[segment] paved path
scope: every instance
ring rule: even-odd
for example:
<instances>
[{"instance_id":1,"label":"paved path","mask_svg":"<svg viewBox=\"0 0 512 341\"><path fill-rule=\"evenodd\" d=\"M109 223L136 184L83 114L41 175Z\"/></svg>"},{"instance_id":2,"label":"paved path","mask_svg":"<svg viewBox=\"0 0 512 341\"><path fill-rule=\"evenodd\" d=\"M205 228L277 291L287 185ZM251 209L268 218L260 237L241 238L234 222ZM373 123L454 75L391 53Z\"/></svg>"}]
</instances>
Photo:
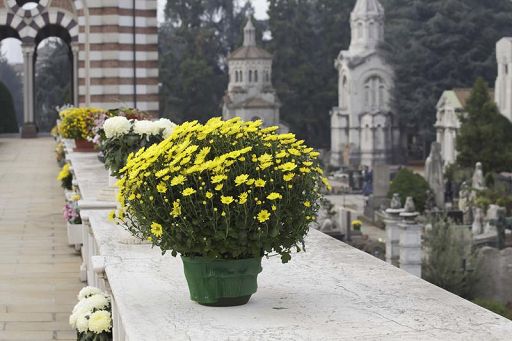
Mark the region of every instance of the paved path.
<instances>
[{"instance_id":1,"label":"paved path","mask_svg":"<svg viewBox=\"0 0 512 341\"><path fill-rule=\"evenodd\" d=\"M79 267L81 259L73 248L67 245L66 229L62 216L62 210L64 203L63 192L56 180L58 170L53 151L55 144L51 138L41 138L30 140L0 138L0 340L76 340L76 335L70 328L68 321L69 313L76 302L76 294L83 285L79 280Z\"/></svg>"}]
</instances>

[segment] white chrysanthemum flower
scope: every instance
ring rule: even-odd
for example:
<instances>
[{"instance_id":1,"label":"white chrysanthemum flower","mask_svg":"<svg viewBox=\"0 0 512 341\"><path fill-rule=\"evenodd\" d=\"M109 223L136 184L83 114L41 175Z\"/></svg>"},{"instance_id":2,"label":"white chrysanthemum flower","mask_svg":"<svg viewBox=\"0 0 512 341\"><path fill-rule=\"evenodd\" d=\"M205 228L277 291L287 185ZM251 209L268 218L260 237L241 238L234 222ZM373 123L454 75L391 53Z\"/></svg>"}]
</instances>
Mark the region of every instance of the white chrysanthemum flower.
<instances>
[{"instance_id":1,"label":"white chrysanthemum flower","mask_svg":"<svg viewBox=\"0 0 512 341\"><path fill-rule=\"evenodd\" d=\"M107 138L118 137L128 133L130 131L132 124L126 117L118 116L107 119L104 123L103 127L105 134Z\"/></svg>"},{"instance_id":2,"label":"white chrysanthemum flower","mask_svg":"<svg viewBox=\"0 0 512 341\"><path fill-rule=\"evenodd\" d=\"M90 315L88 326L89 330L95 333L99 334L103 332L106 332L110 330L112 326L112 321L110 312L101 310L102 311L97 311Z\"/></svg>"},{"instance_id":3,"label":"white chrysanthemum flower","mask_svg":"<svg viewBox=\"0 0 512 341\"><path fill-rule=\"evenodd\" d=\"M84 299L77 304L73 310L73 314L79 315L83 315L89 313L94 309L103 309L110 304L110 298L102 294L96 294Z\"/></svg>"},{"instance_id":4,"label":"white chrysanthemum flower","mask_svg":"<svg viewBox=\"0 0 512 341\"><path fill-rule=\"evenodd\" d=\"M159 126L153 122L151 121L144 120L140 121L135 121L133 128L134 133L135 133L142 136L143 135L155 135L159 134L159 130L160 130Z\"/></svg>"},{"instance_id":5,"label":"white chrysanthemum flower","mask_svg":"<svg viewBox=\"0 0 512 341\"><path fill-rule=\"evenodd\" d=\"M78 317L76 323L76 328L78 332L83 333L89 331L89 322L88 315L82 315Z\"/></svg>"},{"instance_id":6,"label":"white chrysanthemum flower","mask_svg":"<svg viewBox=\"0 0 512 341\"><path fill-rule=\"evenodd\" d=\"M174 130L177 125L168 119L162 118L160 120L155 122L159 127L161 130L163 137L166 138L170 136Z\"/></svg>"},{"instance_id":7,"label":"white chrysanthemum flower","mask_svg":"<svg viewBox=\"0 0 512 341\"><path fill-rule=\"evenodd\" d=\"M88 286L80 290L80 291L78 295L78 300L80 301L93 295L102 293L102 292L99 288Z\"/></svg>"},{"instance_id":8,"label":"white chrysanthemum flower","mask_svg":"<svg viewBox=\"0 0 512 341\"><path fill-rule=\"evenodd\" d=\"M76 324L78 317L79 316L75 313L72 313L69 318L69 322L70 326L74 329L76 329Z\"/></svg>"},{"instance_id":9,"label":"white chrysanthemum flower","mask_svg":"<svg viewBox=\"0 0 512 341\"><path fill-rule=\"evenodd\" d=\"M86 306L91 308L91 310L94 309L103 309L107 307L110 303L110 299L109 297L104 295L105 294L96 294L86 299L85 301L87 301Z\"/></svg>"}]
</instances>

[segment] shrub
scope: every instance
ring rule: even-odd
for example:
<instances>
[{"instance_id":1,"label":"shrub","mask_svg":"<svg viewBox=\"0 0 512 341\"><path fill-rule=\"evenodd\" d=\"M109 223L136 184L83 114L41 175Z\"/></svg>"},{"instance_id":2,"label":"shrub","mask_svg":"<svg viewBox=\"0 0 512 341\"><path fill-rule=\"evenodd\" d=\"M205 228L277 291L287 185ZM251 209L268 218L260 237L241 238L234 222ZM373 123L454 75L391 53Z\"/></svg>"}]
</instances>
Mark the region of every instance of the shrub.
<instances>
[{"instance_id":1,"label":"shrub","mask_svg":"<svg viewBox=\"0 0 512 341\"><path fill-rule=\"evenodd\" d=\"M141 238L150 240L164 252L171 251L173 256L179 254L189 257L200 256L216 259L241 259L258 257L275 252L280 255L283 262L290 261L291 249L302 250L305 236L319 208L321 181L327 184L318 163L318 153L304 145L304 141L298 141L293 134L275 134L276 127L261 129L262 121L244 122L237 118L227 121L215 117L203 125L195 121L177 126L170 137L159 144L141 150L128 160L119 183L119 201L121 206L116 218L135 235Z\"/></svg>"},{"instance_id":2,"label":"shrub","mask_svg":"<svg viewBox=\"0 0 512 341\"><path fill-rule=\"evenodd\" d=\"M470 296L478 271L469 271L469 269L476 261L471 249L471 239L463 228L457 227L445 218L438 218L431 222L432 228L425 233L424 242L424 246L426 253L422 266L423 279L455 294L467 298Z\"/></svg>"},{"instance_id":3,"label":"shrub","mask_svg":"<svg viewBox=\"0 0 512 341\"><path fill-rule=\"evenodd\" d=\"M417 210L423 212L425 208L425 204L427 197L427 192L430 188L426 180L420 175L415 173L408 169L401 169L391 183L388 195L391 198L394 193L399 193L402 200L402 205L405 205L405 199L409 196L413 197Z\"/></svg>"},{"instance_id":4,"label":"shrub","mask_svg":"<svg viewBox=\"0 0 512 341\"><path fill-rule=\"evenodd\" d=\"M512 320L512 310L508 309L505 305L497 301L488 299L477 298L472 302L497 314L502 316L508 319Z\"/></svg>"}]
</instances>

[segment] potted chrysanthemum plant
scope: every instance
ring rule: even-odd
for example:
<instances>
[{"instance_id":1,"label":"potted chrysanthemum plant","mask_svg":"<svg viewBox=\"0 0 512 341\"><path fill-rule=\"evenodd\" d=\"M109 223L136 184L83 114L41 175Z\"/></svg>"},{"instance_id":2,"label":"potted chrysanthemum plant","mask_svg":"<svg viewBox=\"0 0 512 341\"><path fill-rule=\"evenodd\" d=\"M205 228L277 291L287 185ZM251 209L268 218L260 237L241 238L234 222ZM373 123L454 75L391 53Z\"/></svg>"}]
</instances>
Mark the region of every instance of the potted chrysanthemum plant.
<instances>
[{"instance_id":1,"label":"potted chrysanthemum plant","mask_svg":"<svg viewBox=\"0 0 512 341\"><path fill-rule=\"evenodd\" d=\"M69 319L69 322L72 328L76 329L77 333L77 341L108 341L112 340L112 319L111 298L98 288L92 287L85 287L79 292L78 297L79 302L75 306Z\"/></svg>"},{"instance_id":2,"label":"potted chrysanthemum plant","mask_svg":"<svg viewBox=\"0 0 512 341\"><path fill-rule=\"evenodd\" d=\"M246 304L257 288L257 276L261 270L262 257L272 254L280 255L283 264L291 259L292 252L304 250L304 239L317 212L322 184L328 185L318 161L318 153L291 134L276 134L277 127L261 128L262 121L244 122L239 119L225 121L215 117L203 125L195 121L179 125L168 138L159 144L140 150L129 158L126 166L121 170L120 191L118 197L120 208L116 215L117 221L139 238L148 240L164 252L170 251L173 256L181 254L191 299L205 305L224 306Z\"/></svg>"},{"instance_id":3,"label":"potted chrysanthemum plant","mask_svg":"<svg viewBox=\"0 0 512 341\"><path fill-rule=\"evenodd\" d=\"M64 207L63 215L65 220L67 224L68 245L75 245L78 249L82 242L82 227L83 227L78 205L79 195L76 194L71 197L71 201L67 202Z\"/></svg>"},{"instance_id":4,"label":"potted chrysanthemum plant","mask_svg":"<svg viewBox=\"0 0 512 341\"><path fill-rule=\"evenodd\" d=\"M67 163L63 165L63 166L57 177L57 180L61 182L61 187L70 192L73 188L72 181L73 183L73 176L71 172L71 167L69 163Z\"/></svg>"},{"instance_id":5,"label":"potted chrysanthemum plant","mask_svg":"<svg viewBox=\"0 0 512 341\"><path fill-rule=\"evenodd\" d=\"M120 171L125 165L129 154L136 152L141 148L150 146L161 142L165 138L170 135L175 126L170 120L163 118L157 121L129 119L123 116L117 116L106 119L100 132L101 150L104 156L105 166L109 171L110 176L116 178L120 176Z\"/></svg>"},{"instance_id":6,"label":"potted chrysanthemum plant","mask_svg":"<svg viewBox=\"0 0 512 341\"><path fill-rule=\"evenodd\" d=\"M97 116L101 114L103 110L95 108L67 108L59 113L60 119L58 129L61 135L65 139L74 139L75 143L74 151L79 152L87 152L94 151L94 143L93 143L87 139L93 137L93 132L94 122Z\"/></svg>"}]
</instances>

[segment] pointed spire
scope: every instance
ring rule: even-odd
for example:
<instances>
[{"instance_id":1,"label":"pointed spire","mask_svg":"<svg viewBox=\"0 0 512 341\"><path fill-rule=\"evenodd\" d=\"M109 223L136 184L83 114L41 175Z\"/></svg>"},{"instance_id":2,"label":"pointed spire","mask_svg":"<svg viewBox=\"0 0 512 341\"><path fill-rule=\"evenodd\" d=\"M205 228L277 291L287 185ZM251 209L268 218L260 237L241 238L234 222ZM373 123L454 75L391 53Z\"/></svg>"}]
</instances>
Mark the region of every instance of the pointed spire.
<instances>
[{"instance_id":1,"label":"pointed spire","mask_svg":"<svg viewBox=\"0 0 512 341\"><path fill-rule=\"evenodd\" d=\"M351 14L351 25L352 35L351 44L349 49L353 51L371 51L375 50L384 38L384 22L385 16L383 7L378 0L357 0L354 8Z\"/></svg>"},{"instance_id":2,"label":"pointed spire","mask_svg":"<svg viewBox=\"0 0 512 341\"><path fill-rule=\"evenodd\" d=\"M384 16L384 7L380 4L378 0L358 0L352 12L352 17L361 17L380 16Z\"/></svg>"},{"instance_id":3,"label":"pointed spire","mask_svg":"<svg viewBox=\"0 0 512 341\"><path fill-rule=\"evenodd\" d=\"M256 31L254 26L252 22L251 16L248 16L248 21L244 29L244 39L243 46L256 46Z\"/></svg>"}]
</instances>

